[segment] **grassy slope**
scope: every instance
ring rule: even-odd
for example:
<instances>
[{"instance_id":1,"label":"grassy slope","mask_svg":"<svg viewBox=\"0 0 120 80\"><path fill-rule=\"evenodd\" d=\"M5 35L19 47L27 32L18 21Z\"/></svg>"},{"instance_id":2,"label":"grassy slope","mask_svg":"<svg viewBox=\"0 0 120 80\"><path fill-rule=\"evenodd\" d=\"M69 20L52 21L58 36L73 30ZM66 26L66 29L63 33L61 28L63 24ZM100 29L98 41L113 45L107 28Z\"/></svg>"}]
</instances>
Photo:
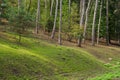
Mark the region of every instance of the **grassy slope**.
<instances>
[{"instance_id":1,"label":"grassy slope","mask_svg":"<svg viewBox=\"0 0 120 80\"><path fill-rule=\"evenodd\" d=\"M89 53L85 51L84 50L84 49L73 48L55 45L37 39L29 38L24 37L22 40L22 44L19 46L15 43L16 39L15 35L13 35L5 33L0 33L0 79L7 80L24 80L22 79L29 80L37 80L41 79L46 80L64 80L62 79L69 80L75 80L86 79L89 77L94 76L98 74L100 74L105 71L105 67L103 65L99 60Z\"/></svg>"}]
</instances>

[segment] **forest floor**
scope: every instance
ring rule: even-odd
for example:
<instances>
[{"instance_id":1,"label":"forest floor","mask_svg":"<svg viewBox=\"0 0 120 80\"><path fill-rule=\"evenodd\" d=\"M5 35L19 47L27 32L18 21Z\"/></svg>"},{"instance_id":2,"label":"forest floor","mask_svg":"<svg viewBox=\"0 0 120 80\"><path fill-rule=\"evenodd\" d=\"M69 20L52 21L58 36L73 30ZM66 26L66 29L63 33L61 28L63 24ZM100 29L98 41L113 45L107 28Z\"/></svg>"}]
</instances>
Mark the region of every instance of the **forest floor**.
<instances>
[{"instance_id":1,"label":"forest floor","mask_svg":"<svg viewBox=\"0 0 120 80\"><path fill-rule=\"evenodd\" d=\"M29 35L22 37L22 41L19 45L17 41L18 37L16 34L8 32L0 32L0 80L120 80L120 47L110 46L97 45L93 47L88 44L84 45L83 46L82 48L78 48L74 43L69 43L63 42L63 44L68 46L60 46L55 43L57 42L53 40L49 41L49 37L44 35L39 37L34 37L30 35Z\"/></svg>"}]
</instances>

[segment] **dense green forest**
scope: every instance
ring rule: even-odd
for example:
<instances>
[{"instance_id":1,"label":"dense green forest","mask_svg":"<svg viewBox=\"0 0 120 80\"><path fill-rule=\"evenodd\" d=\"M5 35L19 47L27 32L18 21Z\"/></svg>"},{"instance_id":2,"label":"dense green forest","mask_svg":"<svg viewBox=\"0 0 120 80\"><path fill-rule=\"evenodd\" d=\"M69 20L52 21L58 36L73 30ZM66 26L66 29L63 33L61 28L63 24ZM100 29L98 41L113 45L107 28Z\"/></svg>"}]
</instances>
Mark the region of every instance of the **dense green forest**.
<instances>
[{"instance_id":1,"label":"dense green forest","mask_svg":"<svg viewBox=\"0 0 120 80\"><path fill-rule=\"evenodd\" d=\"M0 0L0 80L119 80L120 78L120 0Z\"/></svg>"}]
</instances>

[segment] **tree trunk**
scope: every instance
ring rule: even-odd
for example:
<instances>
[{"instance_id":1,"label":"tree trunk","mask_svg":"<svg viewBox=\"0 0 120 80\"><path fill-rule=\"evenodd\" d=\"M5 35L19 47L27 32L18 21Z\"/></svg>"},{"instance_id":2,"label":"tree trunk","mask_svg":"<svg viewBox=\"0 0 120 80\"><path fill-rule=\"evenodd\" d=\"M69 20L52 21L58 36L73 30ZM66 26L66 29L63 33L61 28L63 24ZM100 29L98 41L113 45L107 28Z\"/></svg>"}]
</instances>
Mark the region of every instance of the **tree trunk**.
<instances>
[{"instance_id":1,"label":"tree trunk","mask_svg":"<svg viewBox=\"0 0 120 80\"><path fill-rule=\"evenodd\" d=\"M98 0L96 0L94 12L93 22L92 27L92 46L95 46L95 27L96 17L98 4Z\"/></svg>"},{"instance_id":2,"label":"tree trunk","mask_svg":"<svg viewBox=\"0 0 120 80\"><path fill-rule=\"evenodd\" d=\"M82 10L80 17L80 28L83 27L84 16L85 10L85 0L83 0L82 3L82 7L81 12Z\"/></svg>"},{"instance_id":3,"label":"tree trunk","mask_svg":"<svg viewBox=\"0 0 120 80\"><path fill-rule=\"evenodd\" d=\"M82 7L80 9L81 12L80 15L81 13L80 18L80 30L83 26L84 19L85 7L85 0L80 1L82 2ZM81 47L81 40L82 36L81 38L82 34L80 32L78 40L78 46Z\"/></svg>"},{"instance_id":4,"label":"tree trunk","mask_svg":"<svg viewBox=\"0 0 120 80\"><path fill-rule=\"evenodd\" d=\"M101 21L102 9L102 5L103 1L101 0L100 11L99 18L98 29L97 33L98 31L97 36L97 44L99 44L99 40L100 30Z\"/></svg>"},{"instance_id":5,"label":"tree trunk","mask_svg":"<svg viewBox=\"0 0 120 80\"><path fill-rule=\"evenodd\" d=\"M33 1L30 0L28 8L28 13L29 13L31 5L31 2Z\"/></svg>"},{"instance_id":6,"label":"tree trunk","mask_svg":"<svg viewBox=\"0 0 120 80\"><path fill-rule=\"evenodd\" d=\"M109 11L108 8L109 10L108 6L109 8L108 0L106 0L106 44L109 45L110 38L109 37L109 18L108 13L109 15Z\"/></svg>"},{"instance_id":7,"label":"tree trunk","mask_svg":"<svg viewBox=\"0 0 120 80\"><path fill-rule=\"evenodd\" d=\"M69 6L68 15L69 13L68 20L69 24L68 29L70 29L71 23L71 0L69 0Z\"/></svg>"},{"instance_id":8,"label":"tree trunk","mask_svg":"<svg viewBox=\"0 0 120 80\"><path fill-rule=\"evenodd\" d=\"M52 0L51 3L51 5L50 16L52 16L53 8L54 0Z\"/></svg>"},{"instance_id":9,"label":"tree trunk","mask_svg":"<svg viewBox=\"0 0 120 80\"><path fill-rule=\"evenodd\" d=\"M62 27L61 29L62 25L62 0L60 0L60 15L59 26L59 30L58 41L59 45L63 44L61 42L61 33Z\"/></svg>"},{"instance_id":10,"label":"tree trunk","mask_svg":"<svg viewBox=\"0 0 120 80\"><path fill-rule=\"evenodd\" d=\"M57 17L58 7L58 0L56 0L56 8L55 13L54 24L51 36L51 39L53 39L55 34L56 24Z\"/></svg>"},{"instance_id":11,"label":"tree trunk","mask_svg":"<svg viewBox=\"0 0 120 80\"><path fill-rule=\"evenodd\" d=\"M89 15L88 11L89 12L91 0L89 0L88 5L86 11L86 16L84 29L83 38L83 43L85 43L86 33L87 26L88 20L88 13Z\"/></svg>"},{"instance_id":12,"label":"tree trunk","mask_svg":"<svg viewBox=\"0 0 120 80\"><path fill-rule=\"evenodd\" d=\"M45 22L47 22L47 17L48 19L47 14L47 0L44 0L45 4ZM46 26L44 24L44 32L46 32Z\"/></svg>"},{"instance_id":13,"label":"tree trunk","mask_svg":"<svg viewBox=\"0 0 120 80\"><path fill-rule=\"evenodd\" d=\"M40 26L40 0L38 0L37 12L36 19L36 32L35 30L36 34L38 34L38 30Z\"/></svg>"},{"instance_id":14,"label":"tree trunk","mask_svg":"<svg viewBox=\"0 0 120 80\"><path fill-rule=\"evenodd\" d=\"M69 4L68 7L69 5L68 14L68 32L70 32L71 26L71 0L69 0ZM72 38L70 34L67 34L68 38L66 39L70 42Z\"/></svg>"},{"instance_id":15,"label":"tree trunk","mask_svg":"<svg viewBox=\"0 0 120 80\"><path fill-rule=\"evenodd\" d=\"M19 15L21 4L21 0L18 0L18 13Z\"/></svg>"}]
</instances>

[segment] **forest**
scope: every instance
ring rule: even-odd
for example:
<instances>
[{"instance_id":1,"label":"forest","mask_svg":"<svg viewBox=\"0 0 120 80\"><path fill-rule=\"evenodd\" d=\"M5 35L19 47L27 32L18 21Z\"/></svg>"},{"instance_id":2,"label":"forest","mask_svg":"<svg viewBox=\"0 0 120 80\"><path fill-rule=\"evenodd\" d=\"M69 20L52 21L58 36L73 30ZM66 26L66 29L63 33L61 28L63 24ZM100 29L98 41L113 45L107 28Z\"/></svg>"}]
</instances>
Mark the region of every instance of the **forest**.
<instances>
[{"instance_id":1,"label":"forest","mask_svg":"<svg viewBox=\"0 0 120 80\"><path fill-rule=\"evenodd\" d=\"M120 80L120 0L0 0L0 80Z\"/></svg>"}]
</instances>

